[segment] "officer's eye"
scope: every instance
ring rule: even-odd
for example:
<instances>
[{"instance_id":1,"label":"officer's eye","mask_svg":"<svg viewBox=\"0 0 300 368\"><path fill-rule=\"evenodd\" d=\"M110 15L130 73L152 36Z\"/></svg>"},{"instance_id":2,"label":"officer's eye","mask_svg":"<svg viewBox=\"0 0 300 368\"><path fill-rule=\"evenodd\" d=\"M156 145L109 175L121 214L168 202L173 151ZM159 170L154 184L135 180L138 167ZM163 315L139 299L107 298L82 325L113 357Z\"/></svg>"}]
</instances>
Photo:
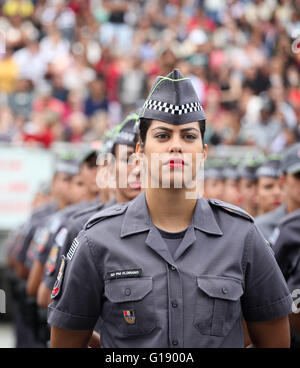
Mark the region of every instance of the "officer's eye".
<instances>
[{"instance_id":1,"label":"officer's eye","mask_svg":"<svg viewBox=\"0 0 300 368\"><path fill-rule=\"evenodd\" d=\"M169 135L165 133L160 133L156 135L155 134L155 138L158 138L160 140L164 140L170 137L169 136Z\"/></svg>"},{"instance_id":2,"label":"officer's eye","mask_svg":"<svg viewBox=\"0 0 300 368\"><path fill-rule=\"evenodd\" d=\"M193 134L192 134L188 133L190 134L185 134L184 137L184 139L191 141L198 139L197 138L197 136Z\"/></svg>"},{"instance_id":3,"label":"officer's eye","mask_svg":"<svg viewBox=\"0 0 300 368\"><path fill-rule=\"evenodd\" d=\"M273 184L268 184L266 185L265 186L266 191L267 190L271 190L273 188Z\"/></svg>"}]
</instances>

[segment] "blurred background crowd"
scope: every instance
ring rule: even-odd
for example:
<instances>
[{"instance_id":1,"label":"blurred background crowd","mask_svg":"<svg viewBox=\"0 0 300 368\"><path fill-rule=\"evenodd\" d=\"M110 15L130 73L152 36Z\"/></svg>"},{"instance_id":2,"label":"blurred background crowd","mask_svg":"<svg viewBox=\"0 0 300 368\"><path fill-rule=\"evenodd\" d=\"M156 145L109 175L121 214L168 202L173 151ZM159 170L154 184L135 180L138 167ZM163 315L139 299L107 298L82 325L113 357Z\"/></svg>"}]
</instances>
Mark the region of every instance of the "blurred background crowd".
<instances>
[{"instance_id":1,"label":"blurred background crowd","mask_svg":"<svg viewBox=\"0 0 300 368\"><path fill-rule=\"evenodd\" d=\"M80 143L101 139L105 131L119 124L125 114L141 105L157 75L166 75L175 67L192 80L207 117L208 128L206 142L212 145L227 145L254 146L267 153L280 153L283 149L300 140L300 75L300 49L297 45L297 39L300 35L300 0L116 0L0 0L0 142L42 146L48 148L56 141Z\"/></svg>"}]
</instances>

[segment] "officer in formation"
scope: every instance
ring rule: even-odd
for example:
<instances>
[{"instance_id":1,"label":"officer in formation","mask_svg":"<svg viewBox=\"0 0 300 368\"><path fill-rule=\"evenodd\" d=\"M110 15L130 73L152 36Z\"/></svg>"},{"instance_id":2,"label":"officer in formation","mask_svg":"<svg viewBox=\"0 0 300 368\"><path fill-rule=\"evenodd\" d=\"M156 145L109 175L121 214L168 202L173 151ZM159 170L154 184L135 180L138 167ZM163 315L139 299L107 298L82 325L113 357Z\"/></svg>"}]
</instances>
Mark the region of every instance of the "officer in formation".
<instances>
[{"instance_id":1,"label":"officer in formation","mask_svg":"<svg viewBox=\"0 0 300 368\"><path fill-rule=\"evenodd\" d=\"M10 268L12 291L15 307L15 318L17 347L43 347L45 342L38 339L38 333L39 331L36 305L35 300L27 295L26 290L26 285L32 261L33 251L33 240L37 233L40 226L57 211L65 207L69 204L71 199L68 195L70 192L70 184L71 180L77 172L77 167L74 163L67 160L59 160L56 164L55 171L51 185L51 193L48 197L46 203L34 210L29 220L20 228L15 237L13 242L10 243L10 248L8 252L8 264Z\"/></svg>"},{"instance_id":2,"label":"officer in formation","mask_svg":"<svg viewBox=\"0 0 300 368\"><path fill-rule=\"evenodd\" d=\"M283 207L285 212L273 220L274 230L270 237L270 242L274 251L277 262L284 276L290 291L295 300L294 313L290 315L290 323L292 335L291 344L292 347L300 348L300 319L299 315L300 277L300 144L295 144L288 149L284 154L281 163L281 180L284 186L284 193L285 197Z\"/></svg>"},{"instance_id":3,"label":"officer in formation","mask_svg":"<svg viewBox=\"0 0 300 368\"><path fill-rule=\"evenodd\" d=\"M205 163L205 197L220 199L230 203L241 207L255 217L262 215L275 209L281 205L283 195L279 178L280 168L280 157L272 155L253 157L249 155L240 161L236 158L222 158L209 160L209 164Z\"/></svg>"},{"instance_id":4,"label":"officer in formation","mask_svg":"<svg viewBox=\"0 0 300 368\"><path fill-rule=\"evenodd\" d=\"M108 161L110 166L108 169L111 173L110 176L114 178L116 182L116 187L114 193L115 197L105 203L99 202L86 207L82 210L77 212L66 221L53 242L44 270L43 281L40 283L38 293L38 305L42 308L46 308L53 298L60 293L60 285L59 281L56 282L58 273L61 266L65 261L66 257L71 257L76 243L74 240L79 232L90 217L94 214L117 203L122 203L127 202L135 198L141 192L141 185L139 172L139 168L134 161L129 160L134 151L137 140L135 129L136 121L139 116L133 113L128 116L114 131L110 140L106 142L105 149L101 151L99 158L99 170L98 175L103 179L104 174L102 169ZM95 329L99 334L95 333L89 343L90 346L99 345L100 341L99 332L100 320ZM101 191L106 188L101 187ZM125 180L122 184L122 179Z\"/></svg>"},{"instance_id":5,"label":"officer in formation","mask_svg":"<svg viewBox=\"0 0 300 368\"><path fill-rule=\"evenodd\" d=\"M55 208L54 203L49 204L52 201L51 190L50 186L42 184L35 196L32 202L32 213L30 221L23 224L13 232L11 233L7 242L5 245L7 250L6 265L6 276L10 286L12 298L12 303L16 342L16 347L25 347L33 344L32 337L23 316L24 310L23 306L25 305L24 300L22 299L25 294L25 282L18 278L16 274L16 255L24 238L29 230L30 225L34 220L36 218L44 212L51 212L52 208Z\"/></svg>"},{"instance_id":6,"label":"officer in formation","mask_svg":"<svg viewBox=\"0 0 300 368\"><path fill-rule=\"evenodd\" d=\"M48 322L51 326L51 347L87 347L96 325L100 320L101 343L103 347L243 347L246 329L254 347L287 347L291 344L288 316L292 311L292 299L286 283L269 245L262 236L250 214L240 208L217 199L207 199L193 195L199 192L197 175L207 156L207 147L204 143L205 115L189 78L185 78L177 69L165 77L157 78L139 116L139 141L136 146L145 190L128 203L120 203L100 211L90 218L73 242L67 255L63 257L52 293L52 302L49 306ZM154 187L150 185L152 181L159 184ZM165 185L167 176L170 186ZM152 161L153 155L160 158Z\"/></svg>"},{"instance_id":7,"label":"officer in formation","mask_svg":"<svg viewBox=\"0 0 300 368\"><path fill-rule=\"evenodd\" d=\"M107 159L103 156L110 155L114 160L113 164L110 168L116 180L116 188L114 198L105 203L99 202L95 204L88 206L81 211L76 212L69 220L64 222L64 227L61 229L52 245L51 251L46 264L43 281L40 286L39 297L38 304L43 307L47 307L50 301L51 292L54 286L60 266L61 260L71 253L76 242L72 243L89 218L96 213L117 203L127 202L135 198L141 192L141 184L139 176L139 169L137 165L130 161L130 157L134 153L134 149L137 141L137 137L134 129L138 116L134 113L128 116L120 125L117 129L114 136L107 146L107 149L101 153L99 159L104 161ZM122 187L120 181L124 172L126 175L126 186ZM53 295L60 292L60 288L56 286L53 291ZM103 174L100 170L99 175Z\"/></svg>"},{"instance_id":8,"label":"officer in formation","mask_svg":"<svg viewBox=\"0 0 300 368\"><path fill-rule=\"evenodd\" d=\"M290 315L291 337L291 347L300 348L300 292L300 208L285 216L278 225L278 236L273 247L278 264L285 278L291 294L295 300L294 313Z\"/></svg>"},{"instance_id":9,"label":"officer in formation","mask_svg":"<svg viewBox=\"0 0 300 368\"><path fill-rule=\"evenodd\" d=\"M33 299L36 305L37 292L43 273L44 265L46 261L54 239L62 227L65 221L77 211L83 208L87 205L86 197L87 191L81 176L81 165L76 161L73 163L74 167L74 174L70 180L68 196L70 196L69 205L53 214L50 218L48 217L42 222L36 231L30 246L26 254L26 259L25 264L29 271L26 286L27 295ZM46 310L37 308L37 315L39 340L44 342L45 345L49 339L49 330L47 324L47 314Z\"/></svg>"},{"instance_id":10,"label":"officer in formation","mask_svg":"<svg viewBox=\"0 0 300 368\"><path fill-rule=\"evenodd\" d=\"M117 203L129 201L139 194L141 190L141 185L139 177L139 169L135 163L131 164L130 159L137 141L137 137L135 129L138 114L131 114L112 132L106 134L106 138L99 158L97 150L89 148L84 150L76 167L69 162L59 162L56 169L55 180L66 171L70 176L70 185L68 189L60 187L67 194L68 198L72 198L72 205L64 206L65 202L60 207L54 206L54 210L45 217L40 219L39 223L32 232L31 240L25 244L16 240L16 235L10 240L11 248L9 252L9 259L13 261L12 251L16 244L21 244L21 250L25 258L24 262L26 266L26 290L24 286L23 296L32 303L32 314L34 315L29 324L32 330L33 342L29 344L28 339L20 337L21 343L17 347L45 347L49 338L49 330L46 320L47 307L50 301L50 295L58 272L61 256L66 256L74 239L90 216L104 208ZM116 189L110 187L111 180L103 171L109 161L110 167L105 169L116 179ZM27 312L21 311L19 315L21 322L26 318ZM122 178L126 181L125 185L119 182ZM95 342L100 339L97 334ZM36 301L40 308L36 309ZM128 176L123 178L123 172ZM107 182L103 184L103 177ZM11 272L15 280L15 273ZM36 204L41 201L34 200ZM11 261L11 271L13 269Z\"/></svg>"},{"instance_id":11,"label":"officer in formation","mask_svg":"<svg viewBox=\"0 0 300 368\"><path fill-rule=\"evenodd\" d=\"M300 163L300 143L293 145L285 151L280 162L280 175L279 180L282 192L282 204L273 210L264 214L264 215L257 217L256 221L258 226L262 232L264 236L270 243L275 244L278 234L278 227L282 218L300 208L300 171L299 167Z\"/></svg>"}]
</instances>

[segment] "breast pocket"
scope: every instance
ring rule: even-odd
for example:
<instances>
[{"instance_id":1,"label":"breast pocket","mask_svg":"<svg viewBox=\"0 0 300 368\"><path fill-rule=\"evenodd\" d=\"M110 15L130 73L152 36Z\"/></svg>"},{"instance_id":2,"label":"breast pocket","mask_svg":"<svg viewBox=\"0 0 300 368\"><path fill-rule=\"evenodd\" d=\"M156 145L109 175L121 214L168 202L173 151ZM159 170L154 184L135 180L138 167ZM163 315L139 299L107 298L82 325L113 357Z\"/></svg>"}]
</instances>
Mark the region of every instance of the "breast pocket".
<instances>
[{"instance_id":1,"label":"breast pocket","mask_svg":"<svg viewBox=\"0 0 300 368\"><path fill-rule=\"evenodd\" d=\"M142 277L140 278L133 278L109 280L105 281L105 295L108 300L108 306L106 316L103 318L116 327L123 336L134 336L148 334L154 329L156 325L152 285L152 277Z\"/></svg>"},{"instance_id":2,"label":"breast pocket","mask_svg":"<svg viewBox=\"0 0 300 368\"><path fill-rule=\"evenodd\" d=\"M194 325L201 334L217 336L225 336L229 333L237 319L241 314L241 307L240 298L243 293L242 283L239 280L227 277L204 275L197 277L197 292L195 306Z\"/></svg>"}]
</instances>

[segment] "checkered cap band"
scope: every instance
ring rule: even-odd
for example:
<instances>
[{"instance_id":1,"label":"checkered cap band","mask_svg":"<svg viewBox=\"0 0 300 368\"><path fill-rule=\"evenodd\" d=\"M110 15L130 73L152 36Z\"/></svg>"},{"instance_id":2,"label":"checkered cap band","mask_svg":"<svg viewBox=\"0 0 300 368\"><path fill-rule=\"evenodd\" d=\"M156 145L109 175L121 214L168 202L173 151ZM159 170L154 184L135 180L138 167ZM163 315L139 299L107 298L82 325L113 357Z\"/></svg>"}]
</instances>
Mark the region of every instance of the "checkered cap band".
<instances>
[{"instance_id":1,"label":"checkered cap band","mask_svg":"<svg viewBox=\"0 0 300 368\"><path fill-rule=\"evenodd\" d=\"M174 105L166 102L151 100L147 100L145 103L144 108L146 108L150 110L155 110L167 113L174 115L181 115L186 114L191 112L202 111L203 109L199 102L185 103L187 104L179 105Z\"/></svg>"}]
</instances>

